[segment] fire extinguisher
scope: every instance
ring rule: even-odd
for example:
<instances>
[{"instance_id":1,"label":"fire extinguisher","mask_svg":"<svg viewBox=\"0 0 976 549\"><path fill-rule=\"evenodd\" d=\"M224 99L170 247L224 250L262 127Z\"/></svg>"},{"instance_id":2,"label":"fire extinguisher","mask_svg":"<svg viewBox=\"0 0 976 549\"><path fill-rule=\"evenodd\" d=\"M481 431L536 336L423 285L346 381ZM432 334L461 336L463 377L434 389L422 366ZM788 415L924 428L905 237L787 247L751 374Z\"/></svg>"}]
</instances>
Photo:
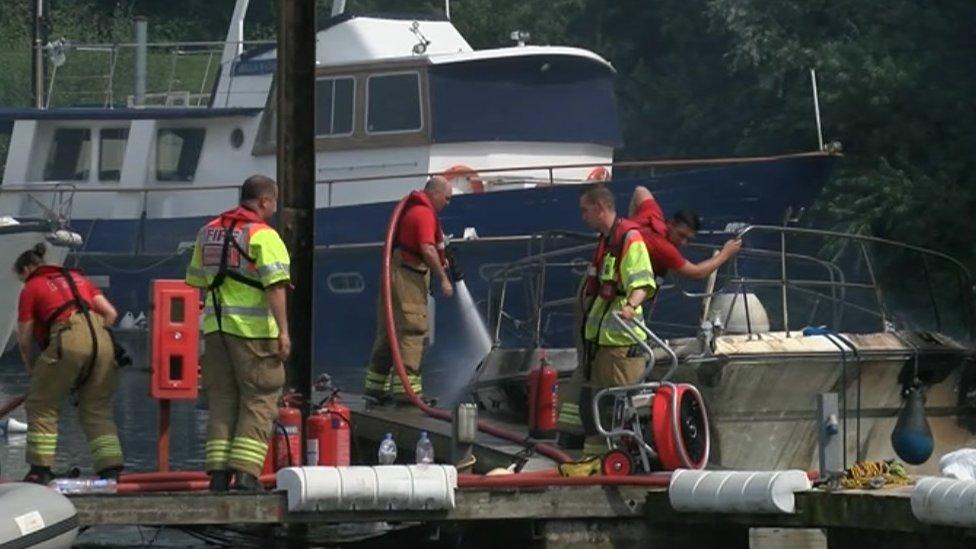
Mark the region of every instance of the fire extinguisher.
<instances>
[{"instance_id":1,"label":"fire extinguisher","mask_svg":"<svg viewBox=\"0 0 976 549\"><path fill-rule=\"evenodd\" d=\"M267 474L273 473L282 468L292 466L301 466L301 439L302 433L301 396L293 392L289 392L282 397L282 404L278 412L278 418L273 424L273 431L262 473Z\"/></svg>"},{"instance_id":2,"label":"fire extinguisher","mask_svg":"<svg viewBox=\"0 0 976 549\"><path fill-rule=\"evenodd\" d=\"M529 435L534 438L550 438L555 435L557 427L558 395L558 372L550 366L544 351L542 351L539 365L529 373L528 379L529 389Z\"/></svg>"},{"instance_id":3,"label":"fire extinguisher","mask_svg":"<svg viewBox=\"0 0 976 549\"><path fill-rule=\"evenodd\" d=\"M328 376L323 374L316 383L316 389L329 391L329 395L319 403L317 410L310 415L306 422L306 465L347 466L351 464L350 445L351 437L350 410L339 402L339 388L334 386Z\"/></svg>"}]
</instances>

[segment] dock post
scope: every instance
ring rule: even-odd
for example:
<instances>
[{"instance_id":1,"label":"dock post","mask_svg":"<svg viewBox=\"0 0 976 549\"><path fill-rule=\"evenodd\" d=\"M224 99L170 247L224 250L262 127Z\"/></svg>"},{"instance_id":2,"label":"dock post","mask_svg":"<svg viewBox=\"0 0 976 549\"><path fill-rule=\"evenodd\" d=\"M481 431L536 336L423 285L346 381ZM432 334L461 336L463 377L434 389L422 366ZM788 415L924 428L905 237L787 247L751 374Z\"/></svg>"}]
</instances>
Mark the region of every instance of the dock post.
<instances>
[{"instance_id":1,"label":"dock post","mask_svg":"<svg viewBox=\"0 0 976 549\"><path fill-rule=\"evenodd\" d=\"M278 228L291 256L291 276L294 289L289 295L288 312L292 349L288 372L288 383L307 399L311 396L311 367L313 356L313 287L315 193L315 153L314 130L316 39L315 0L280 0L278 4L277 53L277 178L280 190ZM307 401L303 407L304 416L310 412Z\"/></svg>"},{"instance_id":2,"label":"dock post","mask_svg":"<svg viewBox=\"0 0 976 549\"><path fill-rule=\"evenodd\" d=\"M821 393L816 396L817 408L817 422L819 466L821 478L826 479L843 471L843 457L842 442L840 434L838 397L837 393Z\"/></svg>"},{"instance_id":3,"label":"dock post","mask_svg":"<svg viewBox=\"0 0 976 549\"><path fill-rule=\"evenodd\" d=\"M472 403L460 403L453 409L452 416L451 463L461 469L466 468L462 466L470 462L473 452L473 445L476 441L477 423L477 406Z\"/></svg>"}]
</instances>

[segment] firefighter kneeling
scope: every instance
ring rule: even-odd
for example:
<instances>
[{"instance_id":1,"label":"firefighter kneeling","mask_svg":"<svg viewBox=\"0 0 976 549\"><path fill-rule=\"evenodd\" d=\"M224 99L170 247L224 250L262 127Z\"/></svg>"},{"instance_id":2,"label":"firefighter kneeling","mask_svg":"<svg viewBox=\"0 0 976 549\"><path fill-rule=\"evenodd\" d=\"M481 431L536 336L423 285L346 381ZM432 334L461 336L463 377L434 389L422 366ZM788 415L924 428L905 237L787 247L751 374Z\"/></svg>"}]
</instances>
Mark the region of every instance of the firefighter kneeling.
<instances>
[{"instance_id":1,"label":"firefighter kneeling","mask_svg":"<svg viewBox=\"0 0 976 549\"><path fill-rule=\"evenodd\" d=\"M641 304L655 292L656 286L648 251L636 224L617 216L613 194L602 183L586 187L580 199L581 216L587 225L600 233L600 240L594 260L595 276L587 281L593 298L586 315L583 331L583 352L580 358L578 379L583 383L578 400L578 414L586 436L583 447L583 457L599 456L607 452L609 444L605 438L597 434L592 419L592 395L601 388L634 384L639 382L648 358L634 339L619 323L612 313L617 312L622 318L629 320L642 315ZM610 424L607 418L602 423Z\"/></svg>"},{"instance_id":2,"label":"firefighter kneeling","mask_svg":"<svg viewBox=\"0 0 976 549\"><path fill-rule=\"evenodd\" d=\"M100 291L78 271L43 263L46 246L42 243L19 255L13 270L25 284L20 296L18 318L18 345L31 381L25 405L28 424L26 459L31 468L24 481L47 484L54 478L51 470L56 454L59 407L65 396L74 392L82 426L89 443L95 471L103 478L117 479L123 465L123 456L113 416L113 398L118 385L118 372L113 341L106 327L114 323L117 316L116 310ZM32 336L43 350L35 360Z\"/></svg>"},{"instance_id":3,"label":"firefighter kneeling","mask_svg":"<svg viewBox=\"0 0 976 549\"><path fill-rule=\"evenodd\" d=\"M283 362L290 353L286 308L286 289L290 280L290 259L286 248L277 232L266 223L277 210L277 184L266 176L254 175L242 184L240 206L223 213L200 230L186 277L187 284L207 290L204 324L205 348L202 363L203 386L206 390L210 413L205 451L205 468L211 476L210 490L227 491L234 472L234 488L242 490L261 490L258 477L265 459L273 421L277 413L277 403L285 378Z\"/></svg>"}]
</instances>

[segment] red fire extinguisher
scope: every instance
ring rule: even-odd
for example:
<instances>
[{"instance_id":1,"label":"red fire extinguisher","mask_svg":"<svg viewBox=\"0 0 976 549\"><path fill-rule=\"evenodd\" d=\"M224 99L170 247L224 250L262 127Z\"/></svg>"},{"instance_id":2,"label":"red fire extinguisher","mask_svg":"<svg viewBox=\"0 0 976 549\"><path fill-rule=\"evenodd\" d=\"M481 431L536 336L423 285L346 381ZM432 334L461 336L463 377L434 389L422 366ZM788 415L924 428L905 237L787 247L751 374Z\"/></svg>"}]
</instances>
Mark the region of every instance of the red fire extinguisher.
<instances>
[{"instance_id":1,"label":"red fire extinguisher","mask_svg":"<svg viewBox=\"0 0 976 549\"><path fill-rule=\"evenodd\" d=\"M321 402L318 408L306 421L306 465L348 466L351 462L350 449L351 432L350 419L350 410L339 402L339 389L331 384L331 380L325 380L319 388L330 391L330 395Z\"/></svg>"},{"instance_id":2,"label":"red fire extinguisher","mask_svg":"<svg viewBox=\"0 0 976 549\"><path fill-rule=\"evenodd\" d=\"M296 393L288 393L283 396L283 403L279 410L278 417L273 426L273 430L262 473L267 474L273 473L282 468L292 466L301 466L302 462L301 457L302 420L300 406L301 397Z\"/></svg>"},{"instance_id":3,"label":"red fire extinguisher","mask_svg":"<svg viewBox=\"0 0 976 549\"><path fill-rule=\"evenodd\" d=\"M558 372L549 365L545 352L543 351L540 358L539 366L531 371L528 376L529 388L529 434L534 438L550 438L555 435L557 427L558 395Z\"/></svg>"}]
</instances>

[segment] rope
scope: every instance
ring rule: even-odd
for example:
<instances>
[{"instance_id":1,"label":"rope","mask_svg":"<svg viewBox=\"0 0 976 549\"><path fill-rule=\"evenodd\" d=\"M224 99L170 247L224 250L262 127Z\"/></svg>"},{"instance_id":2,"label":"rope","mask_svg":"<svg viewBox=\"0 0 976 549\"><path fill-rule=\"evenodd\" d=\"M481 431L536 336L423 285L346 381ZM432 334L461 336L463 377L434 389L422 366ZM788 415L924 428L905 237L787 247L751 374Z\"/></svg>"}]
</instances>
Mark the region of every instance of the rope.
<instances>
[{"instance_id":1,"label":"rope","mask_svg":"<svg viewBox=\"0 0 976 549\"><path fill-rule=\"evenodd\" d=\"M893 460L884 461L862 461L854 464L844 472L844 475L840 482L845 489L878 489L888 486L903 486L913 484L912 480L908 475L903 465Z\"/></svg>"}]
</instances>

